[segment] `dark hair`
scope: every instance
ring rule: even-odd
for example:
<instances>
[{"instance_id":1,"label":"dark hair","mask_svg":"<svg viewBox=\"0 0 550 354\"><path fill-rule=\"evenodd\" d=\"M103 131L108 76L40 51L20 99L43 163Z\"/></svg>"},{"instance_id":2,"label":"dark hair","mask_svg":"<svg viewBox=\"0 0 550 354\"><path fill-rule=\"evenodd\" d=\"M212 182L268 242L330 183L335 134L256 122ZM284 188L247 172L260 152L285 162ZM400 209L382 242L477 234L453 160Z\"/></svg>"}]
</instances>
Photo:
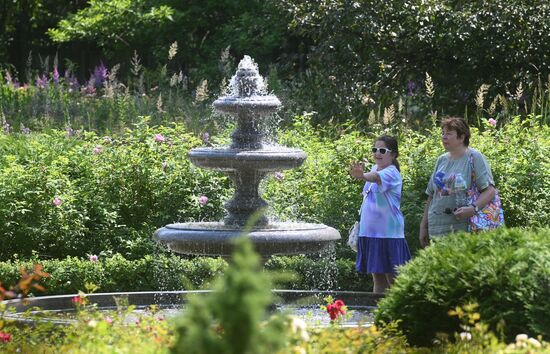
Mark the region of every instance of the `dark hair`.
<instances>
[{"instance_id":1,"label":"dark hair","mask_svg":"<svg viewBox=\"0 0 550 354\"><path fill-rule=\"evenodd\" d=\"M456 132L458 137L464 137L464 145L469 147L470 130L466 122L462 118L458 117L448 117L441 122L441 128L444 129Z\"/></svg>"},{"instance_id":2,"label":"dark hair","mask_svg":"<svg viewBox=\"0 0 550 354\"><path fill-rule=\"evenodd\" d=\"M397 139L392 136L387 135L383 135L378 137L375 141L381 141L385 143L386 147L392 151L395 155L392 160L392 164L396 167L399 172L400 170L400 166L398 161L397 160L398 155L399 157L398 144Z\"/></svg>"}]
</instances>

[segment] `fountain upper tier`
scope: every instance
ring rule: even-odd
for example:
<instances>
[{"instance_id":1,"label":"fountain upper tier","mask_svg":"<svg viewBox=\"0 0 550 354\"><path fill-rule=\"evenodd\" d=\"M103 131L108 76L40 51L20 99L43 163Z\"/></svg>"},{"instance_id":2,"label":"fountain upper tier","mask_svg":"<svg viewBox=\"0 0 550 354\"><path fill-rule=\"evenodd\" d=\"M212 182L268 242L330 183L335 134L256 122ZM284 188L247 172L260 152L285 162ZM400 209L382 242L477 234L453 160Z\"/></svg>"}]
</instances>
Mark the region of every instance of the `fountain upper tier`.
<instances>
[{"instance_id":1,"label":"fountain upper tier","mask_svg":"<svg viewBox=\"0 0 550 354\"><path fill-rule=\"evenodd\" d=\"M298 167L304 162L307 156L302 150L282 147L272 147L255 150L229 149L221 148L200 148L191 150L188 155L193 164L203 168L224 171L230 171L243 169L254 170L260 172L270 172L291 169Z\"/></svg>"}]
</instances>

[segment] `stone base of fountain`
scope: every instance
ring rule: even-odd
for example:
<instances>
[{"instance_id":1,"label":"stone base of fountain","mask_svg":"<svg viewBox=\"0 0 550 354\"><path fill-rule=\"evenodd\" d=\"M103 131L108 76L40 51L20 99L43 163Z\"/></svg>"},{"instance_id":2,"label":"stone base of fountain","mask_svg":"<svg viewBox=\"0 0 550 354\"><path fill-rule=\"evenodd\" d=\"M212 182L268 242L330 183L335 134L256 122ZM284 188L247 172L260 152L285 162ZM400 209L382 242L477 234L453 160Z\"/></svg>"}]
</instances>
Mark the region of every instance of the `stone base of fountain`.
<instances>
[{"instance_id":1,"label":"stone base of fountain","mask_svg":"<svg viewBox=\"0 0 550 354\"><path fill-rule=\"evenodd\" d=\"M265 259L272 255L293 255L309 253L317 253L325 249L332 243L340 238L339 232L335 229L322 224L284 222L286 223L270 223L266 228L254 228L246 233L251 240L258 254ZM232 254L232 240L243 234L243 228L228 226L221 222L191 222L170 224L156 231L153 238L175 252L194 255L214 255L226 258Z\"/></svg>"}]
</instances>

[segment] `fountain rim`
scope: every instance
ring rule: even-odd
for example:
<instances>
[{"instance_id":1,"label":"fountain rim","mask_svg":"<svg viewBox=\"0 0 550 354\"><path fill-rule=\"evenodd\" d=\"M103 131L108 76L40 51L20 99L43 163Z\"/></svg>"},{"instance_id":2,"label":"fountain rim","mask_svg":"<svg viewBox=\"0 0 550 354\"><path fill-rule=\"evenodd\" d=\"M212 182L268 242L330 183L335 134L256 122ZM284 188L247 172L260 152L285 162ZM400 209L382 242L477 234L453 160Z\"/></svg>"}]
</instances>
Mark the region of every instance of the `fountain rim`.
<instances>
[{"instance_id":1,"label":"fountain rim","mask_svg":"<svg viewBox=\"0 0 550 354\"><path fill-rule=\"evenodd\" d=\"M32 314L43 313L50 313L54 314L63 313L73 313L77 311L71 299L81 294L62 294L58 295L39 296L21 299L4 300L0 303L6 306L7 311L0 318L23 324L51 323L57 325L68 325L74 323L74 319L56 319L52 317L28 318L22 316L35 306L40 310L31 311ZM160 309L169 308L184 304L188 301L187 296L211 293L215 290L190 290L156 291L122 292L90 293L85 295L92 304L99 304L99 301L110 301L109 305L104 304L96 306L96 310L102 311L117 310L116 298L129 297L128 305L134 305L137 311L148 308L152 305L158 305ZM353 309L375 309L378 301L383 298L385 294L361 291L312 290L271 289L275 298L274 305L320 306L320 300L330 295L335 299L343 299L347 307ZM154 300L168 297L180 300L159 305ZM299 300L308 301L319 298L318 302L300 303ZM42 305L42 303L51 305L49 307ZM137 305L136 300L143 301ZM130 298L135 301L130 303Z\"/></svg>"}]
</instances>

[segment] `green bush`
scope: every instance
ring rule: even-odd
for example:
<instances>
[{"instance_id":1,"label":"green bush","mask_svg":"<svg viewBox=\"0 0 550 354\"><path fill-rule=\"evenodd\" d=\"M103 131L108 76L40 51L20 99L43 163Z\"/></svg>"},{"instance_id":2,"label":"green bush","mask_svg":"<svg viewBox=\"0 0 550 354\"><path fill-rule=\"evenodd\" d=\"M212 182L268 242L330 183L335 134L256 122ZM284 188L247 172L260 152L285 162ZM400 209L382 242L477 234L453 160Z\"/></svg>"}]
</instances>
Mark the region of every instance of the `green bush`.
<instances>
[{"instance_id":1,"label":"green bush","mask_svg":"<svg viewBox=\"0 0 550 354\"><path fill-rule=\"evenodd\" d=\"M502 332L510 340L520 333L541 334L547 338L550 334L550 322L546 314L550 313L550 305L547 300L550 296L550 229L531 230L515 229L501 229L491 232L472 235L462 233L443 238L421 252L409 263L402 268L396 282L386 297L379 302L376 317L377 322L399 321L399 326L413 345L430 345L429 341L439 332L450 334L459 330L459 320L449 316L448 312L458 306L474 303L479 304L479 313L483 321L496 333Z\"/></svg>"},{"instance_id":2,"label":"green bush","mask_svg":"<svg viewBox=\"0 0 550 354\"><path fill-rule=\"evenodd\" d=\"M186 259L173 255L148 255L140 259L127 259L117 254L110 257L99 257L99 262L93 262L86 258L69 257L58 260L42 260L34 258L29 260L14 260L0 263L0 282L5 286L16 283L21 275L19 271L23 268L30 271L34 264L43 264L45 272L49 273L51 277L44 279L42 283L46 289L46 293L38 293L34 295L50 295L75 293L86 290L86 283L92 283L99 287L98 292L142 291L192 290L209 287L211 281L225 270L226 262L218 258L201 257ZM277 288L286 289L303 289L367 291L373 287L370 277L359 276L355 271L355 262L344 259L336 261L336 268L327 261L316 261L306 257L272 257L265 266L266 270L276 273L288 273L296 275L288 279L283 279L277 282Z\"/></svg>"},{"instance_id":3,"label":"green bush","mask_svg":"<svg viewBox=\"0 0 550 354\"><path fill-rule=\"evenodd\" d=\"M109 137L100 137L88 132L68 138L65 132L51 131L41 133L0 135L0 259L6 260L18 255L23 258L36 254L41 258L84 257L88 254L122 254L127 258L137 259L156 251L151 236L155 229L175 221L220 220L224 212L222 205L232 192L229 181L222 173L205 170L192 166L186 155L190 149L202 143L181 126L152 128L143 123L134 129ZM322 223L339 229L343 239L336 247L337 259L352 259L355 255L344 243L349 228L356 218L361 199L361 185L348 175L349 161L370 158L370 146L378 134L389 133L397 136L400 146L400 160L403 179L403 194L401 207L405 217L405 235L413 251L418 248L418 227L426 198L424 191L438 155L444 152L440 142L440 130L437 126L420 133L407 128L374 126L372 132L364 134L351 126L331 125L324 129L313 128L307 117L298 117L293 127L280 133L281 144L303 149L309 156L301 168L284 171L284 179L267 178L261 188L265 199L270 203L272 219ZM550 225L550 210L545 207L550 201L550 128L539 123L537 116L524 120L517 119L496 128L488 125L472 129L471 146L487 155L503 203L505 218L508 227ZM201 207L196 199L201 195L209 196L209 204ZM162 134L167 141L155 142L155 134ZM211 138L215 142L226 140L224 136ZM62 204L56 207L53 202L57 196ZM93 153L98 146L101 152Z\"/></svg>"},{"instance_id":4,"label":"green bush","mask_svg":"<svg viewBox=\"0 0 550 354\"><path fill-rule=\"evenodd\" d=\"M426 114L432 110L463 115L465 105L475 109L476 90L483 84L491 85L491 96L498 92L516 104L523 92L516 99L509 89L522 91L520 83L536 83L540 76L545 83L549 73L550 53L550 6L547 1L500 0L463 2L450 0L424 1L395 0L380 2L371 0L306 2L299 0L288 0L279 4L292 15L291 28L308 43L306 68L297 83L293 98L318 113L321 122L334 118L344 121L352 117L365 120L371 112L389 107L392 102L395 108L399 99L409 114L422 118L417 113ZM427 79L427 72L436 84L435 95L425 95ZM417 95L423 95L423 99L410 100ZM531 95L527 99L527 104L531 104Z\"/></svg>"},{"instance_id":5,"label":"green bush","mask_svg":"<svg viewBox=\"0 0 550 354\"><path fill-rule=\"evenodd\" d=\"M222 275L227 263L221 259L211 258L198 258L191 260L186 260L174 255L170 256L161 255L155 256L147 256L141 259L133 260L126 259L120 255L105 258L101 257L95 262L85 259L70 257L60 260L33 260L0 262L0 278L4 286L15 284L20 277L20 269L32 270L34 264L39 263L43 265L43 270L51 275L40 282L46 289L44 293L38 293L34 295L50 295L78 293L78 291L86 291L86 283L92 283L98 287L98 292L145 291L193 290L204 287L217 276Z\"/></svg>"},{"instance_id":6,"label":"green bush","mask_svg":"<svg viewBox=\"0 0 550 354\"><path fill-rule=\"evenodd\" d=\"M87 254L103 254L121 253L128 257L138 258L153 252L155 243L150 239L155 229L171 222L221 218L223 202L229 187L227 178L208 171L192 167L186 156L190 148L198 145L200 141L180 126L169 128L141 125L120 135L109 137L99 137L90 132L67 138L66 132L50 131L45 133L25 135L20 134L0 135L0 235L2 243L0 259L6 260L16 255L28 258L34 251L42 258L62 258L69 255L83 257ZM209 203L203 207L197 202L200 195L209 196ZM156 134L161 134L166 141L155 141Z\"/></svg>"}]
</instances>

